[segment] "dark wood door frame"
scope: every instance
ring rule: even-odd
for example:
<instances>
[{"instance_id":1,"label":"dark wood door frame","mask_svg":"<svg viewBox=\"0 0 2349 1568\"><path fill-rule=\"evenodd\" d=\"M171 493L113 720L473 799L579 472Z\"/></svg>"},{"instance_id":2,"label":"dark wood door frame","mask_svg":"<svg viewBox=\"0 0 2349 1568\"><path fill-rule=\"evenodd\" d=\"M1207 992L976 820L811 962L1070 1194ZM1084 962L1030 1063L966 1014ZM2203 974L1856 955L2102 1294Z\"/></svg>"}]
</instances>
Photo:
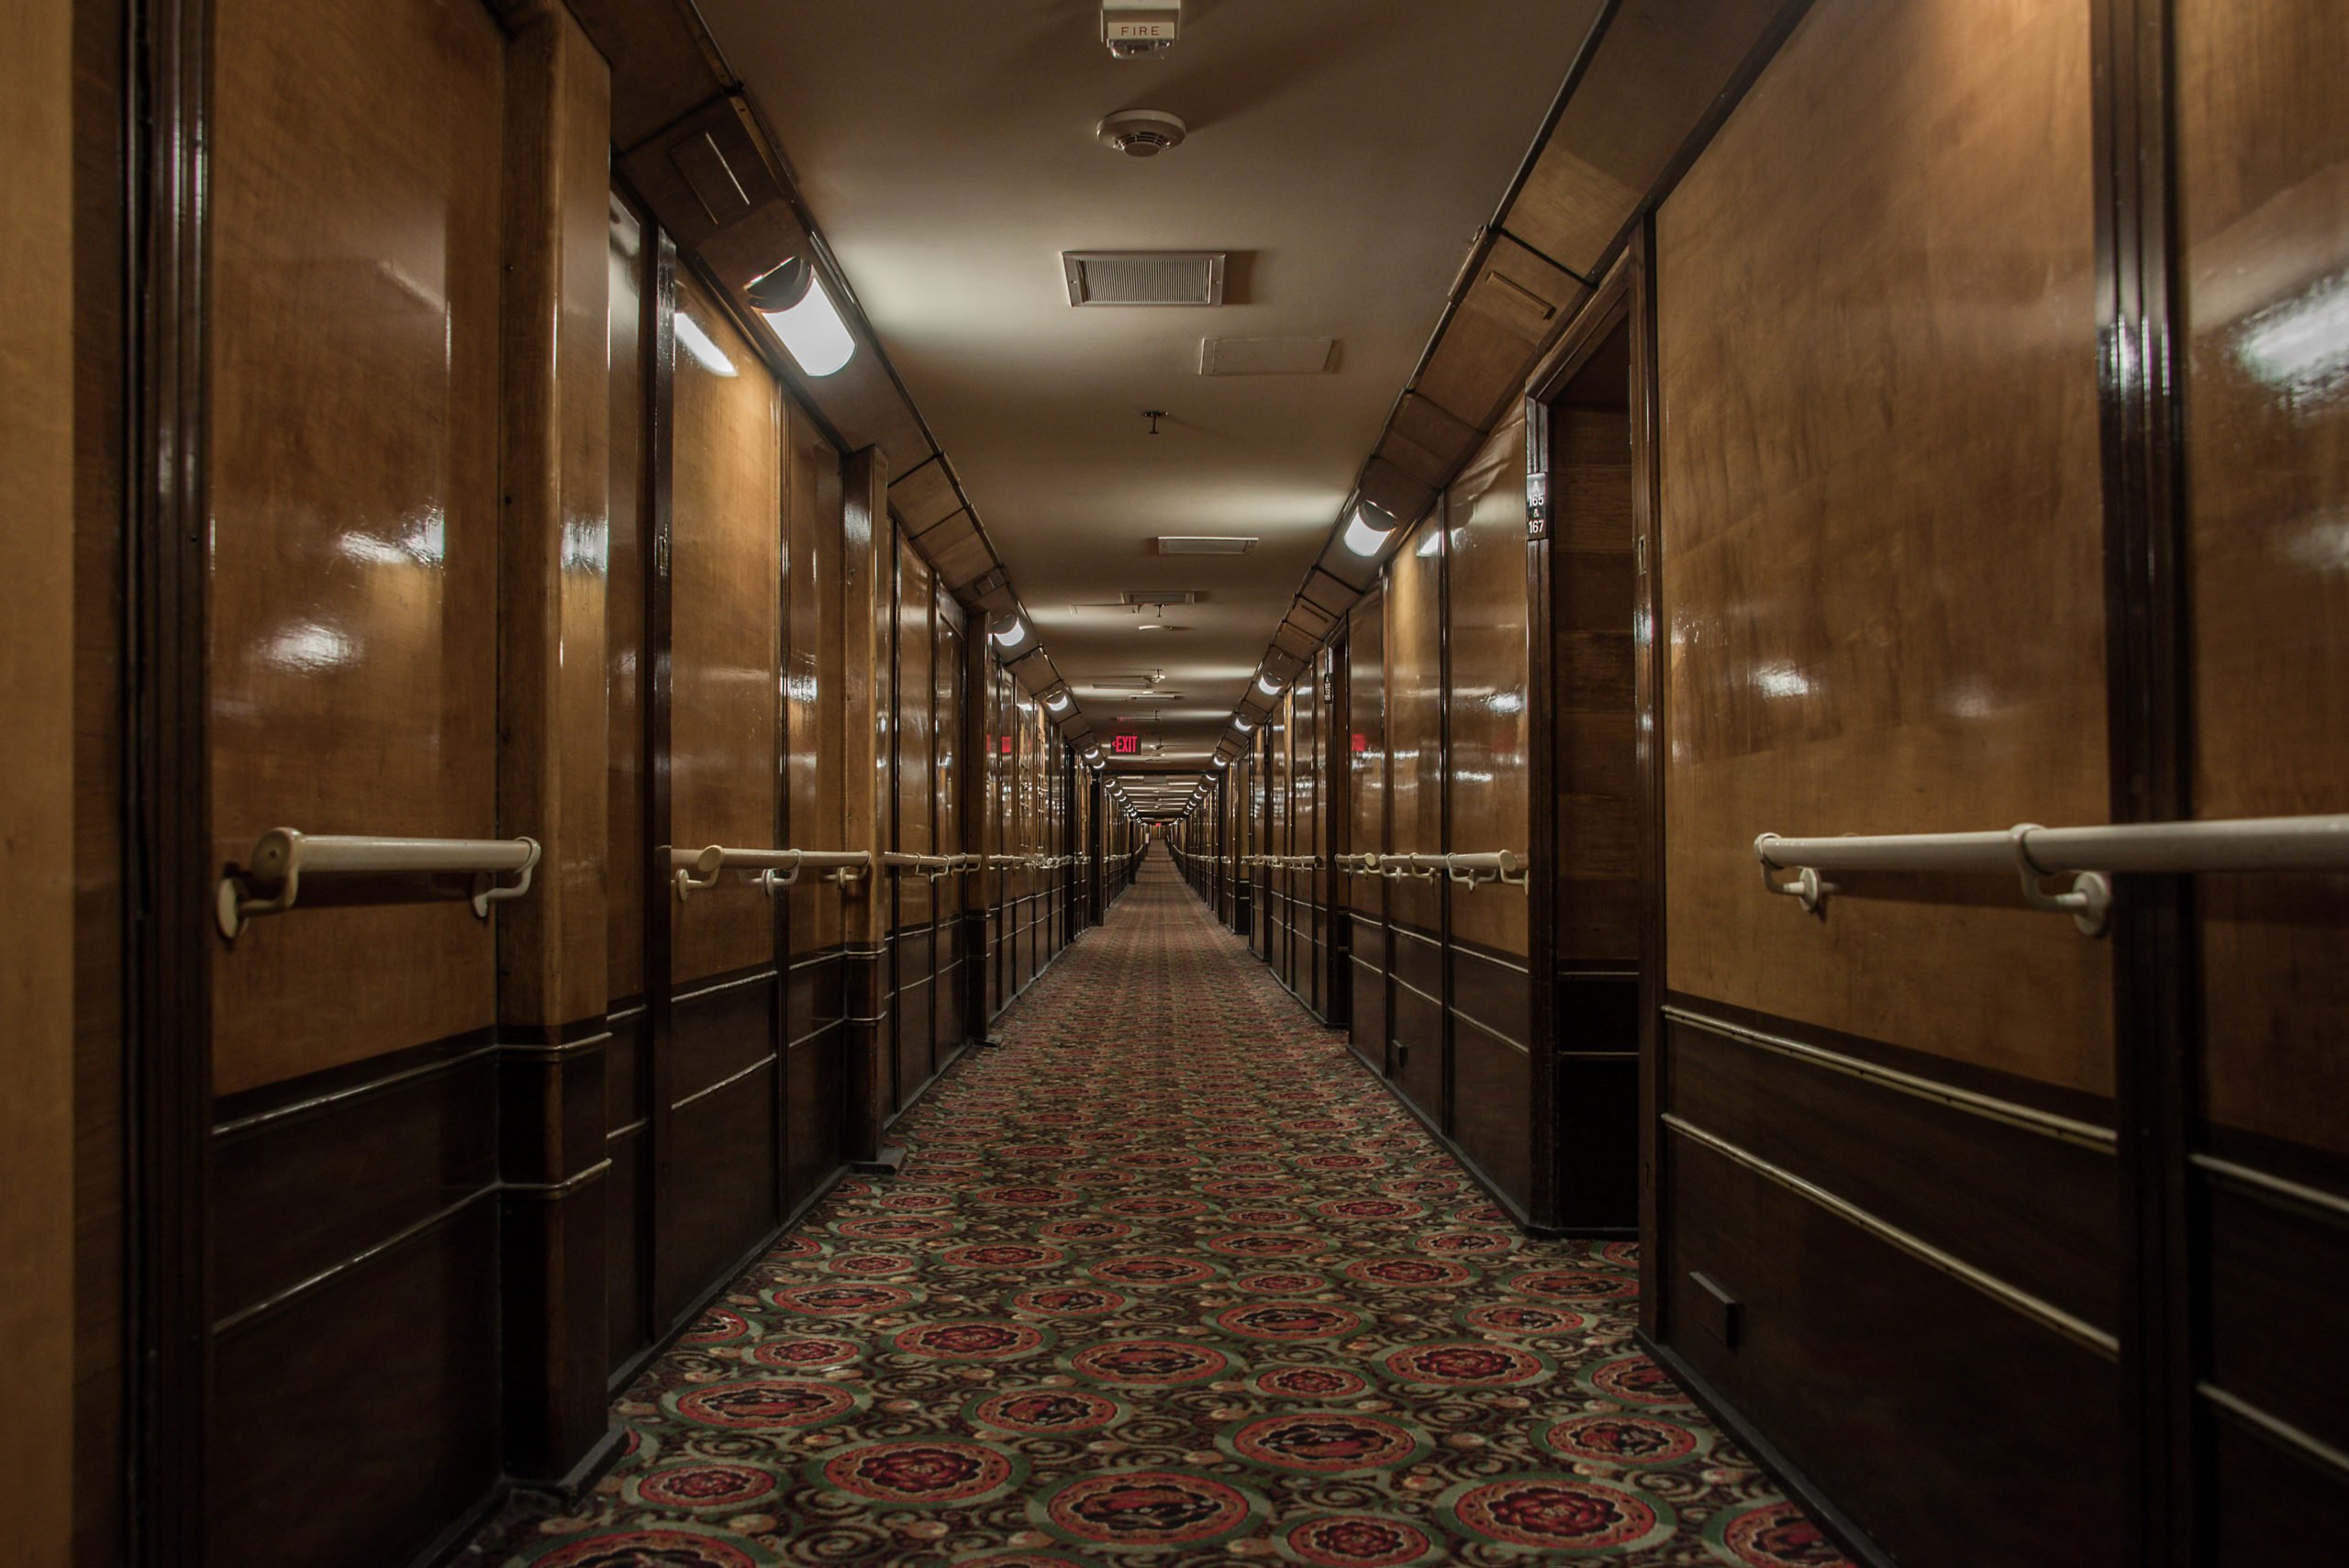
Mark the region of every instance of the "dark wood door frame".
<instances>
[{"instance_id":1,"label":"dark wood door frame","mask_svg":"<svg viewBox=\"0 0 2349 1568\"><path fill-rule=\"evenodd\" d=\"M1557 487L1551 447L1551 406L1575 377L1629 320L1634 307L1632 269L1643 251L1637 244L1610 268L1531 379L1525 397L1527 530L1526 550L1528 706L1530 717L1529 857L1538 874L1529 910L1531 1151L1530 1218L1539 1228L1559 1224L1562 1153L1558 1144L1557 984L1558 965L1554 883L1560 850L1554 801L1557 784L1553 560ZM1653 560L1653 543L1636 549L1635 560ZM1643 984L1649 965L1643 951L1640 966ZM1644 483L1635 456L1634 486ZM1642 375L1635 361L1632 381Z\"/></svg>"}]
</instances>

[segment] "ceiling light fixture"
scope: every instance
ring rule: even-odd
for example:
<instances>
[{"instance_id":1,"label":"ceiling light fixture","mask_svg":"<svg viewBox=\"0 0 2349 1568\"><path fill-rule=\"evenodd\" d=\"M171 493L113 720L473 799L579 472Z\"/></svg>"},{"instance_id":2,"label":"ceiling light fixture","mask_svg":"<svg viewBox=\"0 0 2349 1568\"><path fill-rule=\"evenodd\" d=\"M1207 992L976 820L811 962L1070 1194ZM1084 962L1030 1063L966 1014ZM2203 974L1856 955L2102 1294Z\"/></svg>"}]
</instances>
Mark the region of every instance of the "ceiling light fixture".
<instances>
[{"instance_id":1,"label":"ceiling light fixture","mask_svg":"<svg viewBox=\"0 0 2349 1568\"><path fill-rule=\"evenodd\" d=\"M1371 522L1367 506L1358 506L1353 515L1343 536L1343 543L1354 554L1366 558L1375 556L1392 535L1393 526L1382 529Z\"/></svg>"},{"instance_id":2,"label":"ceiling light fixture","mask_svg":"<svg viewBox=\"0 0 2349 1568\"><path fill-rule=\"evenodd\" d=\"M1007 650L1019 646L1028 638L1029 629L1025 623L1014 615L999 617L1002 623L992 631L992 638L998 647Z\"/></svg>"},{"instance_id":3,"label":"ceiling light fixture","mask_svg":"<svg viewBox=\"0 0 2349 1568\"><path fill-rule=\"evenodd\" d=\"M804 257L794 257L749 284L746 293L752 306L770 323L805 375L819 378L837 373L854 355L854 339L812 264Z\"/></svg>"},{"instance_id":4,"label":"ceiling light fixture","mask_svg":"<svg viewBox=\"0 0 2349 1568\"><path fill-rule=\"evenodd\" d=\"M1276 697L1280 695L1282 688L1278 684L1273 682L1268 673L1260 673L1256 683L1258 688L1267 695Z\"/></svg>"},{"instance_id":5,"label":"ceiling light fixture","mask_svg":"<svg viewBox=\"0 0 2349 1568\"><path fill-rule=\"evenodd\" d=\"M1252 731L1254 726L1245 719L1235 715L1235 724L1243 733Z\"/></svg>"},{"instance_id":6,"label":"ceiling light fixture","mask_svg":"<svg viewBox=\"0 0 2349 1568\"><path fill-rule=\"evenodd\" d=\"M1066 711L1071 706L1071 700L1065 690L1052 694L1045 699L1045 705L1051 712L1059 713Z\"/></svg>"}]
</instances>

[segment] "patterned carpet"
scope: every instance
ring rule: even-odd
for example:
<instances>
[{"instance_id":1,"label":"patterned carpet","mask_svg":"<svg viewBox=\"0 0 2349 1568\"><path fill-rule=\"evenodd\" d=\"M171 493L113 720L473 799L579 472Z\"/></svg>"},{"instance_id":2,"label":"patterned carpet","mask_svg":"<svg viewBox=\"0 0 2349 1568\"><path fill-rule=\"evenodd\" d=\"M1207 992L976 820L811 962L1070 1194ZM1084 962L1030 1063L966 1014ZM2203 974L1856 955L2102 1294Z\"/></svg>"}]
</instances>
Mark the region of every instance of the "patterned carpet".
<instances>
[{"instance_id":1,"label":"patterned carpet","mask_svg":"<svg viewBox=\"0 0 2349 1568\"><path fill-rule=\"evenodd\" d=\"M644 1375L618 1407L629 1452L577 1512L518 1505L473 1543L467 1561L567 1568L743 1568L776 1564L960 1564L1032 1568L1272 1562L1351 1568L1610 1558L1624 1562L1817 1568L1844 1560L1631 1343L1637 1285L1632 1246L1528 1241L1346 1051L1341 1037L1315 1026L1154 854L1137 888L997 1026L1007 1049L976 1053L900 1126L913 1159L899 1180L845 1184Z\"/></svg>"}]
</instances>

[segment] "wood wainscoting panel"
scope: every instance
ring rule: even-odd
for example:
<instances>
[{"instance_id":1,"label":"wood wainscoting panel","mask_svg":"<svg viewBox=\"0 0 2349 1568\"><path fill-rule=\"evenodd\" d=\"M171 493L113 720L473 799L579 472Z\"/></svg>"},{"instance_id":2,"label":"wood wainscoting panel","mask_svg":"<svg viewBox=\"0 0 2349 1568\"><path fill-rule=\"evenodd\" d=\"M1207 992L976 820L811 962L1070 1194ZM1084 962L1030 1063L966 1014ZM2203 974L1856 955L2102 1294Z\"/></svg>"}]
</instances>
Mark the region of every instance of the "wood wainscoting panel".
<instances>
[{"instance_id":1,"label":"wood wainscoting panel","mask_svg":"<svg viewBox=\"0 0 2349 1568\"><path fill-rule=\"evenodd\" d=\"M1664 1202L1674 1217L1657 1266L1676 1287L1701 1273L1739 1302L1733 1345L1688 1322L1671 1334L1672 1354L1756 1424L1781 1453L1905 1568L1977 1568L1984 1563L2117 1568L2124 1562L2116 1365L2110 1352L2072 1340L1842 1214L1820 1207L1752 1163L1668 1124ZM1907 1166L1918 1183L1942 1181L1917 1165Z\"/></svg>"},{"instance_id":2,"label":"wood wainscoting panel","mask_svg":"<svg viewBox=\"0 0 2349 1568\"><path fill-rule=\"evenodd\" d=\"M222 0L212 53L208 372L210 787L216 861L243 862L264 829L476 839L496 837L497 563L504 38L484 8L412 0L366 6ZM487 1026L494 1018L496 957L490 934L462 901L297 910L252 923L213 958L213 1061L217 1091L235 1092Z\"/></svg>"},{"instance_id":3,"label":"wood wainscoting panel","mask_svg":"<svg viewBox=\"0 0 2349 1568\"><path fill-rule=\"evenodd\" d=\"M2088 45L2082 16L2025 0L1942 0L1898 6L1820 0L1659 212L1656 289L1665 693L1667 942L1672 988L2102 1095L2112 1081L2108 950L2020 902L2012 877L1846 876L1821 919L1764 890L1752 848L1756 835L1912 832L2103 822L2109 811Z\"/></svg>"},{"instance_id":4,"label":"wood wainscoting panel","mask_svg":"<svg viewBox=\"0 0 2349 1568\"><path fill-rule=\"evenodd\" d=\"M778 717L781 657L784 402L774 377L707 292L681 271L676 286L675 446L672 531L672 842L684 849L716 843L749 848L774 847L778 817ZM773 960L774 902L746 874L729 871L715 886L674 903L672 981L678 985Z\"/></svg>"}]
</instances>

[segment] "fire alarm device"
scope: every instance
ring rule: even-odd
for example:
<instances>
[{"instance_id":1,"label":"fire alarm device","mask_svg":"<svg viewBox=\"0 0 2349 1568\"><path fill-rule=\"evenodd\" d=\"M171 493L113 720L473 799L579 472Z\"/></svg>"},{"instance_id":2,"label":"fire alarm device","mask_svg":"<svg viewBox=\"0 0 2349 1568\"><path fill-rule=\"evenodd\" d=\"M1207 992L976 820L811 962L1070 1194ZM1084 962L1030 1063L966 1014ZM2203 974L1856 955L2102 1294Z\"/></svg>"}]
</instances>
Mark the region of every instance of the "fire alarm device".
<instances>
[{"instance_id":1,"label":"fire alarm device","mask_svg":"<svg viewBox=\"0 0 2349 1568\"><path fill-rule=\"evenodd\" d=\"M1176 40L1180 17L1180 0L1101 0L1102 39L1115 58L1125 60L1157 58L1170 52Z\"/></svg>"}]
</instances>

